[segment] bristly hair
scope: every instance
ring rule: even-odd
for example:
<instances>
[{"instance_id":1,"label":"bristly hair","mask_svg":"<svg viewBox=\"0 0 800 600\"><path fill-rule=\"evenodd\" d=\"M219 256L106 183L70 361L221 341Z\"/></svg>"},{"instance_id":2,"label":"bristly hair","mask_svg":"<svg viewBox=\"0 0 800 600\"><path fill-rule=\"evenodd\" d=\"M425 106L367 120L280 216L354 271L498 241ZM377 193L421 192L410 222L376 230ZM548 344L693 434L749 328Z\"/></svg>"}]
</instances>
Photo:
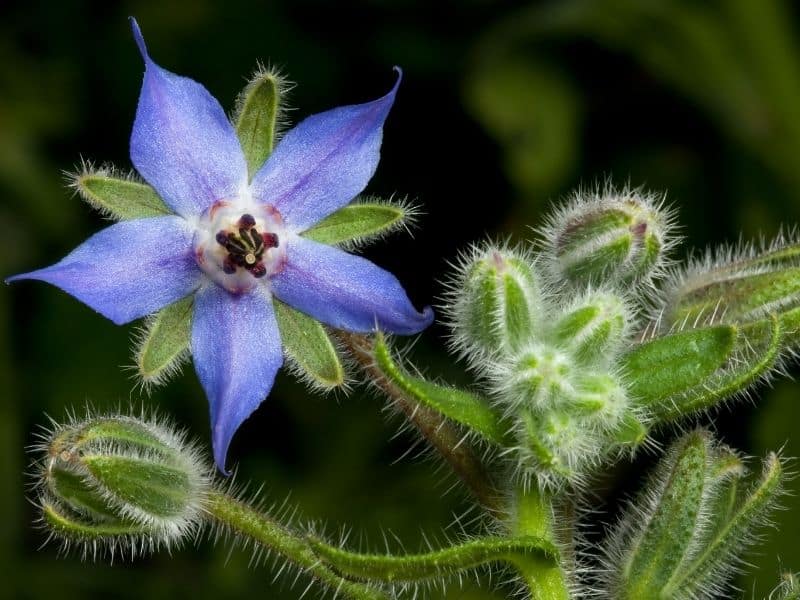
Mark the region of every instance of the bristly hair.
<instances>
[{"instance_id":1,"label":"bristly hair","mask_svg":"<svg viewBox=\"0 0 800 600\"><path fill-rule=\"evenodd\" d=\"M61 171L67 188L73 191L73 196L77 195L104 218L110 220L119 220L119 216L107 207L97 201L86 189L82 182L86 177L95 176L114 178L142 185L148 185L134 170L121 169L110 163L104 163L98 168L91 160L81 157L80 162L73 171Z\"/></svg>"}]
</instances>

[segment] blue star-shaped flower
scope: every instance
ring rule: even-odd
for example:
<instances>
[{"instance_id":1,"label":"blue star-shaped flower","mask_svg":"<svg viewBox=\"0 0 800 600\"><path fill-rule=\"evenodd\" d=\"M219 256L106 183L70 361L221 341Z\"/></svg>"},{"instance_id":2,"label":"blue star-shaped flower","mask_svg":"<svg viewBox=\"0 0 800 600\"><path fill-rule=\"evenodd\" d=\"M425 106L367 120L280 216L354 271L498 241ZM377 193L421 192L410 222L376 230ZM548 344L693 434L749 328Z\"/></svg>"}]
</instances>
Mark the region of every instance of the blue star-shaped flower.
<instances>
[{"instance_id":1,"label":"blue star-shaped flower","mask_svg":"<svg viewBox=\"0 0 800 600\"><path fill-rule=\"evenodd\" d=\"M119 222L97 233L55 265L8 279L37 279L57 286L116 323L123 324L149 314L188 295L195 295L190 345L195 367L210 403L214 457L223 472L228 446L236 430L267 396L284 359L272 301L272 296L332 327L358 332L380 329L400 334L418 333L433 321L430 307L418 313L395 277L364 259L298 235L349 202L363 190L378 165L383 124L394 101L400 77L390 93L370 103L341 107L309 117L288 132L249 182L246 163L237 135L220 104L197 82L162 69L149 57L138 23L131 22L146 68L130 144L132 164L176 214Z\"/></svg>"}]
</instances>

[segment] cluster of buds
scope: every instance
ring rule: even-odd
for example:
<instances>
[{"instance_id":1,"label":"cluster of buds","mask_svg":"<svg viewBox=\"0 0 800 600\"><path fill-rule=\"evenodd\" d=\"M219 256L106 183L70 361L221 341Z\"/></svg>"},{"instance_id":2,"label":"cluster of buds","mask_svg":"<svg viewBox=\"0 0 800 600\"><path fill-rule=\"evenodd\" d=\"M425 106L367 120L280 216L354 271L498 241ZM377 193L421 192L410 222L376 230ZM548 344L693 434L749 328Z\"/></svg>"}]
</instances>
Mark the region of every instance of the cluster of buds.
<instances>
[{"instance_id":1,"label":"cluster of buds","mask_svg":"<svg viewBox=\"0 0 800 600\"><path fill-rule=\"evenodd\" d=\"M619 445L618 441L641 427L642 416L630 398L617 360L628 345L635 310L629 289L632 282L646 280L661 268L669 219L651 199L627 191L579 201L553 216L544 231L546 251L536 260L528 251L490 244L475 249L464 259L449 302L454 346L489 383L490 390L510 429L514 441L517 472L527 480L535 477L540 485L555 486L578 482Z\"/></svg>"}]
</instances>

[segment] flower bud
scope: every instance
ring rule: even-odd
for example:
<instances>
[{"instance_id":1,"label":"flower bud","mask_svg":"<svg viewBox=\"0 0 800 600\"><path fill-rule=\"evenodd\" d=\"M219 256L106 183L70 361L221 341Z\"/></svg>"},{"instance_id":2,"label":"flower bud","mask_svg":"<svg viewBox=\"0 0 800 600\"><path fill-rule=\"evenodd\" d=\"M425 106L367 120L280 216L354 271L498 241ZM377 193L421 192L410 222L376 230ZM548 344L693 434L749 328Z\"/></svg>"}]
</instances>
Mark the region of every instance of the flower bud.
<instances>
[{"instance_id":1,"label":"flower bud","mask_svg":"<svg viewBox=\"0 0 800 600\"><path fill-rule=\"evenodd\" d=\"M592 464L599 456L599 445L596 437L591 430L587 428L583 418L561 411L550 411L544 412L522 411L516 425L517 441L519 445L521 475L526 478L536 477L540 485L553 488L557 488L568 482L576 483L587 470L588 465Z\"/></svg>"},{"instance_id":2,"label":"flower bud","mask_svg":"<svg viewBox=\"0 0 800 600\"><path fill-rule=\"evenodd\" d=\"M675 274L665 287L662 301L656 308L663 329L675 326L717 323L744 323L762 319L771 314L778 315L791 343L796 343L800 326L800 244L792 244L777 240L765 251L754 253L739 252L739 256L731 256L732 252L724 249L717 251L715 256L710 255Z\"/></svg>"},{"instance_id":3,"label":"flower bud","mask_svg":"<svg viewBox=\"0 0 800 600\"><path fill-rule=\"evenodd\" d=\"M461 353L476 362L500 352L504 353L513 352L531 340L538 329L542 303L538 279L534 266L529 258L521 252L511 249L488 246L484 248L476 248L468 258L462 262L460 272L451 284L449 311L454 333L453 343Z\"/></svg>"},{"instance_id":4,"label":"flower bud","mask_svg":"<svg viewBox=\"0 0 800 600\"><path fill-rule=\"evenodd\" d=\"M571 350L575 357L584 362L595 364L608 364L616 355L626 333L629 321L628 311L623 302L616 294L599 291L589 293L561 316L555 325L553 334L555 341L560 347Z\"/></svg>"},{"instance_id":5,"label":"flower bud","mask_svg":"<svg viewBox=\"0 0 800 600\"><path fill-rule=\"evenodd\" d=\"M574 387L571 403L579 413L585 415L588 424L594 429L605 432L611 432L618 428L629 407L628 399L623 387L616 378L609 374L603 373L586 373L580 375Z\"/></svg>"},{"instance_id":6,"label":"flower bud","mask_svg":"<svg viewBox=\"0 0 800 600\"><path fill-rule=\"evenodd\" d=\"M715 444L707 432L700 430L686 434L674 444L635 503L628 508L611 536L603 561L609 567L603 587L604 596L624 598L690 598L702 596L710 589L722 591L744 551L755 540L754 531L765 523L781 494L783 476L781 462L774 454L766 457L762 477L748 489L740 485L744 471L740 458L731 449Z\"/></svg>"},{"instance_id":7,"label":"flower bud","mask_svg":"<svg viewBox=\"0 0 800 600\"><path fill-rule=\"evenodd\" d=\"M550 254L551 268L557 278L575 284L596 284L606 282L629 283L656 273L669 244L670 215L652 197L635 190L624 190L618 193L608 189L603 194L595 193L587 197L577 194L571 205L552 216L543 232Z\"/></svg>"},{"instance_id":8,"label":"flower bud","mask_svg":"<svg viewBox=\"0 0 800 600\"><path fill-rule=\"evenodd\" d=\"M86 547L104 541L113 549L118 542L126 542L134 550L136 541L146 540L149 546L170 545L179 541L199 524L201 508L210 484L210 470L198 457L196 451L184 441L183 436L154 421L146 421L124 416L92 417L57 427L44 441L39 485L43 522L57 535L65 540L86 542Z\"/></svg>"},{"instance_id":9,"label":"flower bud","mask_svg":"<svg viewBox=\"0 0 800 600\"><path fill-rule=\"evenodd\" d=\"M507 406L514 408L519 406L536 410L550 410L562 406L573 393L573 379L575 375L575 363L570 355L551 345L536 343L526 349L519 354L498 364L491 369L497 394Z\"/></svg>"}]
</instances>

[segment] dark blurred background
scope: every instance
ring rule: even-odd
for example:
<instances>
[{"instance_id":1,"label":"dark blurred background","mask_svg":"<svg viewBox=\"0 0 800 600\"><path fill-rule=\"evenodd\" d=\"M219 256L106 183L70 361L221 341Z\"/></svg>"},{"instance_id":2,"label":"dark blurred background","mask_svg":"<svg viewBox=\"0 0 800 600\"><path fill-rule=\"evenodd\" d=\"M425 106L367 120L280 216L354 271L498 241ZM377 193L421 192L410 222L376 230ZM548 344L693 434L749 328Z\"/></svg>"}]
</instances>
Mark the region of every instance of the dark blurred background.
<instances>
[{"instance_id":1,"label":"dark blurred background","mask_svg":"<svg viewBox=\"0 0 800 600\"><path fill-rule=\"evenodd\" d=\"M436 300L450 259L468 243L492 234L526 240L549 204L579 185L612 179L665 192L678 210L688 248L774 235L781 225L800 222L800 43L795 2L775 0L681 1L614 0L543 2L471 0L274 1L88 2L21 2L0 0L0 274L4 276L54 262L105 224L65 188L62 171L73 170L82 158L129 168L127 148L143 67L128 30L127 15L137 15L155 60L168 69L198 79L228 108L258 59L280 67L298 85L292 93L292 121L336 105L365 101L383 93L392 80L391 65L403 65L406 77L386 129L382 163L369 189L386 197L394 193L415 199L427 213L412 238L401 235L368 250L367 255L399 276L418 305ZM130 364L130 327L118 327L54 288L32 282L0 288L0 482L0 559L3 593L22 598L297 598L306 585L281 578L275 583L270 568L249 567L250 553L207 544L126 564L83 563L75 556L57 559L55 546L38 549L45 536L31 526L35 513L24 497L25 448L47 414L61 420L68 407L156 406L207 444L207 405L191 368L167 386L141 399L123 366ZM323 523L332 534L348 523L364 548L383 546L384 532L393 532L410 551L423 547L423 533L434 539L471 506L431 460L400 459L414 438L394 435L399 425L382 413L382 402L366 393L319 397L282 374L271 397L240 431L229 454L239 465L240 481L264 482L268 501L290 499L303 518ZM800 456L796 382L782 381L710 419L728 442L755 456L782 445L787 455ZM779 569L800 568L800 496L794 494L740 584L745 598L762 598L776 582ZM459 382L466 378L444 355L441 325L424 334L414 350L431 372ZM634 491L652 456L622 467L598 491L598 508L616 511L618 494ZM450 587L447 598L505 598L508 588L489 593L469 584Z\"/></svg>"}]
</instances>

